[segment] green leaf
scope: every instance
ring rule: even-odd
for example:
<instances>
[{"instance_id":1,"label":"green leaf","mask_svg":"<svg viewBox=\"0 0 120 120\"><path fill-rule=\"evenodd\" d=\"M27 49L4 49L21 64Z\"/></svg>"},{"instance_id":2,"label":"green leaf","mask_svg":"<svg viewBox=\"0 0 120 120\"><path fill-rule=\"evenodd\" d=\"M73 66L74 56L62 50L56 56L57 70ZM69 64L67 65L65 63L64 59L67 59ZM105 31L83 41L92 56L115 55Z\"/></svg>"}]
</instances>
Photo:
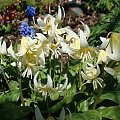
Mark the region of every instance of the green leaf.
<instances>
[{"instance_id":1,"label":"green leaf","mask_svg":"<svg viewBox=\"0 0 120 120\"><path fill-rule=\"evenodd\" d=\"M31 107L27 107L19 106L12 104L8 104L4 103L6 104L0 104L0 118L2 118L2 120L30 120L31 118L31 117L30 113L34 111L33 110Z\"/></svg>"},{"instance_id":2,"label":"green leaf","mask_svg":"<svg viewBox=\"0 0 120 120\"><path fill-rule=\"evenodd\" d=\"M65 111L64 106L62 109L59 117L58 120L64 120L65 115Z\"/></svg>"},{"instance_id":3,"label":"green leaf","mask_svg":"<svg viewBox=\"0 0 120 120\"><path fill-rule=\"evenodd\" d=\"M9 91L5 93L2 93L0 96L0 103L9 102L7 101L14 102L18 101L18 100L20 96L20 92L19 89L14 91Z\"/></svg>"},{"instance_id":4,"label":"green leaf","mask_svg":"<svg viewBox=\"0 0 120 120\"><path fill-rule=\"evenodd\" d=\"M109 11L111 10L114 5L111 1L108 0L106 6Z\"/></svg>"},{"instance_id":5,"label":"green leaf","mask_svg":"<svg viewBox=\"0 0 120 120\"><path fill-rule=\"evenodd\" d=\"M72 114L71 120L102 120L102 117L100 115L98 111L94 110L89 110L83 113L78 113ZM65 118L65 120L69 120L66 118L68 118L68 114Z\"/></svg>"},{"instance_id":6,"label":"green leaf","mask_svg":"<svg viewBox=\"0 0 120 120\"><path fill-rule=\"evenodd\" d=\"M78 74L79 68L79 64L75 64L77 65L73 65L71 69L69 71L73 77L74 76L77 74Z\"/></svg>"},{"instance_id":7,"label":"green leaf","mask_svg":"<svg viewBox=\"0 0 120 120\"><path fill-rule=\"evenodd\" d=\"M69 104L73 99L76 94L76 86L74 83L70 88L65 90L63 93L63 94L60 95L65 97L60 101L51 107L49 110L53 113L57 111L62 108L65 104Z\"/></svg>"},{"instance_id":8,"label":"green leaf","mask_svg":"<svg viewBox=\"0 0 120 120\"><path fill-rule=\"evenodd\" d=\"M35 109L35 114L36 120L45 120L42 115L39 108L36 106Z\"/></svg>"},{"instance_id":9,"label":"green leaf","mask_svg":"<svg viewBox=\"0 0 120 120\"><path fill-rule=\"evenodd\" d=\"M56 90L56 92L50 94L50 99L53 100L53 101L58 99L59 98L59 94Z\"/></svg>"},{"instance_id":10,"label":"green leaf","mask_svg":"<svg viewBox=\"0 0 120 120\"><path fill-rule=\"evenodd\" d=\"M88 110L89 105L87 100L85 100L79 103L77 103L77 107L78 111L84 112Z\"/></svg>"},{"instance_id":11,"label":"green leaf","mask_svg":"<svg viewBox=\"0 0 120 120\"><path fill-rule=\"evenodd\" d=\"M120 91L113 91L105 94L103 94L100 96L100 100L103 100L108 99L113 101L118 104L120 104Z\"/></svg>"},{"instance_id":12,"label":"green leaf","mask_svg":"<svg viewBox=\"0 0 120 120\"><path fill-rule=\"evenodd\" d=\"M19 85L18 82L11 80L13 81L10 81L8 85L9 85L10 90L17 90Z\"/></svg>"},{"instance_id":13,"label":"green leaf","mask_svg":"<svg viewBox=\"0 0 120 120\"><path fill-rule=\"evenodd\" d=\"M49 120L56 120L51 116L50 116L46 119Z\"/></svg>"},{"instance_id":14,"label":"green leaf","mask_svg":"<svg viewBox=\"0 0 120 120\"><path fill-rule=\"evenodd\" d=\"M48 110L52 113L53 113L57 111L63 107L65 105L65 101L62 100L60 101L54 105Z\"/></svg>"},{"instance_id":15,"label":"green leaf","mask_svg":"<svg viewBox=\"0 0 120 120\"><path fill-rule=\"evenodd\" d=\"M76 85L74 83L70 88L66 90L66 93L64 97L64 100L66 104L70 103L73 99L73 98L76 94L77 90L76 89Z\"/></svg>"},{"instance_id":16,"label":"green leaf","mask_svg":"<svg viewBox=\"0 0 120 120\"><path fill-rule=\"evenodd\" d=\"M107 107L99 110L99 114L100 113L102 117L114 120L120 120L120 107L114 106L110 107Z\"/></svg>"},{"instance_id":17,"label":"green leaf","mask_svg":"<svg viewBox=\"0 0 120 120\"><path fill-rule=\"evenodd\" d=\"M118 72L117 74L117 78L119 85L120 83L120 72Z\"/></svg>"}]
</instances>

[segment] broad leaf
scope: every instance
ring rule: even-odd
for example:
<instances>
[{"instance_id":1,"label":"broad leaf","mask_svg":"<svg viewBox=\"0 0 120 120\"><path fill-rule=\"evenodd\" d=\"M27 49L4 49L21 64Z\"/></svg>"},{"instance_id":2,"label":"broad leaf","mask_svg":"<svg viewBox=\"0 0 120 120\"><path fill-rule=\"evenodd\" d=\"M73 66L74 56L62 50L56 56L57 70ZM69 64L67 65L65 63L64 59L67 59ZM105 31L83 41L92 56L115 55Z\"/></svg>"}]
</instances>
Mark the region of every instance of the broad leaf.
<instances>
[{"instance_id":1,"label":"broad leaf","mask_svg":"<svg viewBox=\"0 0 120 120\"><path fill-rule=\"evenodd\" d=\"M10 91L9 91L5 93L0 94L0 103L9 102L7 101L14 102L18 101L18 100L20 96L20 91L19 90L13 91L14 90Z\"/></svg>"},{"instance_id":2,"label":"broad leaf","mask_svg":"<svg viewBox=\"0 0 120 120\"><path fill-rule=\"evenodd\" d=\"M18 82L12 80L12 81L9 82L9 86L10 90L15 90L19 89L18 86L19 86Z\"/></svg>"},{"instance_id":3,"label":"broad leaf","mask_svg":"<svg viewBox=\"0 0 120 120\"><path fill-rule=\"evenodd\" d=\"M72 114L72 116L70 120L102 120L102 118L99 113L98 111L94 110L89 110L83 113L78 113ZM67 119L68 115L67 117L66 115L65 120L69 120Z\"/></svg>"},{"instance_id":4,"label":"broad leaf","mask_svg":"<svg viewBox=\"0 0 120 120\"><path fill-rule=\"evenodd\" d=\"M76 86L74 83L70 88L65 90L61 95L62 96L64 96L64 98L60 101L54 105L50 108L50 111L53 113L57 111L63 107L63 105L68 104L71 102L76 94Z\"/></svg>"},{"instance_id":5,"label":"broad leaf","mask_svg":"<svg viewBox=\"0 0 120 120\"><path fill-rule=\"evenodd\" d=\"M36 120L45 120L42 115L39 108L36 106L35 109L35 114Z\"/></svg>"},{"instance_id":6,"label":"broad leaf","mask_svg":"<svg viewBox=\"0 0 120 120\"><path fill-rule=\"evenodd\" d=\"M63 107L59 116L58 120L64 120L65 114L65 112L64 107Z\"/></svg>"},{"instance_id":7,"label":"broad leaf","mask_svg":"<svg viewBox=\"0 0 120 120\"><path fill-rule=\"evenodd\" d=\"M107 107L99 110L99 114L100 113L102 117L114 120L120 120L120 107L114 106L110 107Z\"/></svg>"},{"instance_id":8,"label":"broad leaf","mask_svg":"<svg viewBox=\"0 0 120 120\"><path fill-rule=\"evenodd\" d=\"M59 93L56 91L50 94L50 99L53 100L53 101L58 99L59 97Z\"/></svg>"},{"instance_id":9,"label":"broad leaf","mask_svg":"<svg viewBox=\"0 0 120 120\"><path fill-rule=\"evenodd\" d=\"M30 113L34 111L33 110L31 107L23 107L12 104L0 104L0 119L5 120L32 120L32 115L31 117L32 114Z\"/></svg>"},{"instance_id":10,"label":"broad leaf","mask_svg":"<svg viewBox=\"0 0 120 120\"><path fill-rule=\"evenodd\" d=\"M120 104L120 91L113 91L105 94L103 94L100 96L100 100L103 100L108 99L113 101L118 104Z\"/></svg>"}]
</instances>

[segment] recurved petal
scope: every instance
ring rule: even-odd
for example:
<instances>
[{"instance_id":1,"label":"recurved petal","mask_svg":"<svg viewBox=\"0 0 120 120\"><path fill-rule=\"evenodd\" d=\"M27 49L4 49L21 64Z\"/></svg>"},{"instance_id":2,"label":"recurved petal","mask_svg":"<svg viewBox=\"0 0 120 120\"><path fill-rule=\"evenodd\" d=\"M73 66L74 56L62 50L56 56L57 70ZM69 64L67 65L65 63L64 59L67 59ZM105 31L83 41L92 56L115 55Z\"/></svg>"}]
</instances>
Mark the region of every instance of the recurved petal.
<instances>
[{"instance_id":1,"label":"recurved petal","mask_svg":"<svg viewBox=\"0 0 120 120\"><path fill-rule=\"evenodd\" d=\"M97 69L96 78L100 73L100 68L97 64Z\"/></svg>"},{"instance_id":2,"label":"recurved petal","mask_svg":"<svg viewBox=\"0 0 120 120\"><path fill-rule=\"evenodd\" d=\"M65 43L63 42L60 43L62 47L62 52L69 53L67 54L71 54L75 53L75 50L73 49Z\"/></svg>"},{"instance_id":3,"label":"recurved petal","mask_svg":"<svg viewBox=\"0 0 120 120\"><path fill-rule=\"evenodd\" d=\"M47 39L44 35L40 33L36 33L37 37L35 38L37 38L41 41L43 42Z\"/></svg>"},{"instance_id":4,"label":"recurved petal","mask_svg":"<svg viewBox=\"0 0 120 120\"><path fill-rule=\"evenodd\" d=\"M44 27L45 25L44 21L39 17L37 20L37 22L40 27Z\"/></svg>"},{"instance_id":5,"label":"recurved petal","mask_svg":"<svg viewBox=\"0 0 120 120\"><path fill-rule=\"evenodd\" d=\"M105 62L106 63L108 59L107 60L107 55L106 51L102 50L100 50L98 57L97 63L100 64L98 63L102 64L100 63Z\"/></svg>"},{"instance_id":6,"label":"recurved petal","mask_svg":"<svg viewBox=\"0 0 120 120\"><path fill-rule=\"evenodd\" d=\"M37 87L38 85L37 78L39 74L39 71L35 74L34 79L34 86Z\"/></svg>"},{"instance_id":7,"label":"recurved petal","mask_svg":"<svg viewBox=\"0 0 120 120\"><path fill-rule=\"evenodd\" d=\"M84 28L84 33L87 38L90 36L90 30L88 26L81 21L82 24Z\"/></svg>"},{"instance_id":8,"label":"recurved petal","mask_svg":"<svg viewBox=\"0 0 120 120\"><path fill-rule=\"evenodd\" d=\"M85 80L89 80L86 74L82 71L81 72L82 78Z\"/></svg>"},{"instance_id":9,"label":"recurved petal","mask_svg":"<svg viewBox=\"0 0 120 120\"><path fill-rule=\"evenodd\" d=\"M58 13L56 18L58 22L60 22L62 18L62 13L61 6L58 6Z\"/></svg>"},{"instance_id":10,"label":"recurved petal","mask_svg":"<svg viewBox=\"0 0 120 120\"><path fill-rule=\"evenodd\" d=\"M79 30L80 42L80 47L84 48L82 47L88 47L89 46L88 43L85 33L80 29Z\"/></svg>"},{"instance_id":11,"label":"recurved petal","mask_svg":"<svg viewBox=\"0 0 120 120\"><path fill-rule=\"evenodd\" d=\"M100 39L102 42L102 43L98 48L102 49L106 48L109 42L109 37L108 39L104 37L100 37Z\"/></svg>"},{"instance_id":12,"label":"recurved petal","mask_svg":"<svg viewBox=\"0 0 120 120\"><path fill-rule=\"evenodd\" d=\"M53 88L53 82L50 76L48 74L47 77L47 81L46 88L51 88L49 89Z\"/></svg>"},{"instance_id":13,"label":"recurved petal","mask_svg":"<svg viewBox=\"0 0 120 120\"><path fill-rule=\"evenodd\" d=\"M117 74L115 70L111 68L107 67L104 67L104 69L105 71L113 76L115 76Z\"/></svg>"},{"instance_id":14,"label":"recurved petal","mask_svg":"<svg viewBox=\"0 0 120 120\"><path fill-rule=\"evenodd\" d=\"M67 86L68 82L68 78L66 73L64 77L65 81L63 85L60 89L60 91L64 90Z\"/></svg>"},{"instance_id":15,"label":"recurved petal","mask_svg":"<svg viewBox=\"0 0 120 120\"><path fill-rule=\"evenodd\" d=\"M4 40L2 44L2 42L0 39L0 54L6 54L7 53L6 48L6 42Z\"/></svg>"},{"instance_id":16,"label":"recurved petal","mask_svg":"<svg viewBox=\"0 0 120 120\"><path fill-rule=\"evenodd\" d=\"M9 48L7 50L8 54L12 56L14 58L16 58L12 45L12 43Z\"/></svg>"}]
</instances>

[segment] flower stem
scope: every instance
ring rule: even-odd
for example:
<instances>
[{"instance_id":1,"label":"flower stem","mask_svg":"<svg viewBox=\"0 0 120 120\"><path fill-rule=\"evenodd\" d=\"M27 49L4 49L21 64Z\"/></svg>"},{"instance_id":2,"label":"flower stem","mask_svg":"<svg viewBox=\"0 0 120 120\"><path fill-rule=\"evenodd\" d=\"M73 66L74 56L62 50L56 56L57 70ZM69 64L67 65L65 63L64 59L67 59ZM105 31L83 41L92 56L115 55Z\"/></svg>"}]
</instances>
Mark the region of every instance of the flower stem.
<instances>
[{"instance_id":1,"label":"flower stem","mask_svg":"<svg viewBox=\"0 0 120 120\"><path fill-rule=\"evenodd\" d=\"M97 104L99 100L99 98L103 91L103 87L102 89L99 85L98 91L98 95L97 93L95 100L93 104L93 111L95 109Z\"/></svg>"},{"instance_id":2,"label":"flower stem","mask_svg":"<svg viewBox=\"0 0 120 120\"><path fill-rule=\"evenodd\" d=\"M51 78L51 54L50 52L49 61L49 74Z\"/></svg>"},{"instance_id":3,"label":"flower stem","mask_svg":"<svg viewBox=\"0 0 120 120\"><path fill-rule=\"evenodd\" d=\"M81 90L81 88L83 83L81 77L81 68L82 68L81 64L82 64L80 60L79 65L79 82L80 86L79 84Z\"/></svg>"},{"instance_id":4,"label":"flower stem","mask_svg":"<svg viewBox=\"0 0 120 120\"><path fill-rule=\"evenodd\" d=\"M20 97L22 105L25 106L24 102L23 98L24 100L23 96L22 91L21 79L18 79L19 87L20 93Z\"/></svg>"},{"instance_id":5,"label":"flower stem","mask_svg":"<svg viewBox=\"0 0 120 120\"><path fill-rule=\"evenodd\" d=\"M21 70L20 72L18 66L18 62L16 62L17 71L18 76L17 74L18 78L16 79L18 79L19 89L20 93L20 97L22 105L25 106L24 100L22 99L24 99L22 91L22 80L21 82L22 78L22 75ZM18 74L18 70L19 72Z\"/></svg>"}]
</instances>

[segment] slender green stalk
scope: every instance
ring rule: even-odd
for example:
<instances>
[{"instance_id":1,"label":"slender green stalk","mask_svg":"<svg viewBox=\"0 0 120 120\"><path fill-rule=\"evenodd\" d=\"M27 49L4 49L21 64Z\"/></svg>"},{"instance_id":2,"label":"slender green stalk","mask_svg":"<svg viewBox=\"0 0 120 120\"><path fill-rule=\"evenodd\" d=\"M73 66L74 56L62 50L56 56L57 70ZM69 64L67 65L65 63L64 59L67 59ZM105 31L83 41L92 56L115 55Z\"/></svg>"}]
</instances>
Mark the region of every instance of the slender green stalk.
<instances>
[{"instance_id":1,"label":"slender green stalk","mask_svg":"<svg viewBox=\"0 0 120 120\"><path fill-rule=\"evenodd\" d=\"M48 60L49 70L49 74L51 78L51 66L52 68L51 59L51 51L48 59L50 60Z\"/></svg>"},{"instance_id":2,"label":"slender green stalk","mask_svg":"<svg viewBox=\"0 0 120 120\"><path fill-rule=\"evenodd\" d=\"M22 91L22 73L21 72L17 73L17 74L18 79L17 77L19 85L20 97L22 105L25 106L24 99ZM18 64L16 61L17 72L19 71Z\"/></svg>"},{"instance_id":3,"label":"slender green stalk","mask_svg":"<svg viewBox=\"0 0 120 120\"><path fill-rule=\"evenodd\" d=\"M25 106L24 99L22 92L22 88L21 79L18 78L19 87L20 93L20 97L22 105Z\"/></svg>"},{"instance_id":4,"label":"slender green stalk","mask_svg":"<svg viewBox=\"0 0 120 120\"><path fill-rule=\"evenodd\" d=\"M103 88L99 87L98 90L98 91L97 95L93 104L93 111L95 109L97 104L99 100L99 98L103 91Z\"/></svg>"},{"instance_id":5,"label":"slender green stalk","mask_svg":"<svg viewBox=\"0 0 120 120\"><path fill-rule=\"evenodd\" d=\"M81 89L83 83L82 80L81 75L81 71L82 65L80 64L82 64L80 59L79 66L79 84L81 85L79 85Z\"/></svg>"},{"instance_id":6,"label":"slender green stalk","mask_svg":"<svg viewBox=\"0 0 120 120\"><path fill-rule=\"evenodd\" d=\"M6 74L3 70L3 75L5 80L7 84L9 89L10 89L8 82L8 77L7 79Z\"/></svg>"}]
</instances>

